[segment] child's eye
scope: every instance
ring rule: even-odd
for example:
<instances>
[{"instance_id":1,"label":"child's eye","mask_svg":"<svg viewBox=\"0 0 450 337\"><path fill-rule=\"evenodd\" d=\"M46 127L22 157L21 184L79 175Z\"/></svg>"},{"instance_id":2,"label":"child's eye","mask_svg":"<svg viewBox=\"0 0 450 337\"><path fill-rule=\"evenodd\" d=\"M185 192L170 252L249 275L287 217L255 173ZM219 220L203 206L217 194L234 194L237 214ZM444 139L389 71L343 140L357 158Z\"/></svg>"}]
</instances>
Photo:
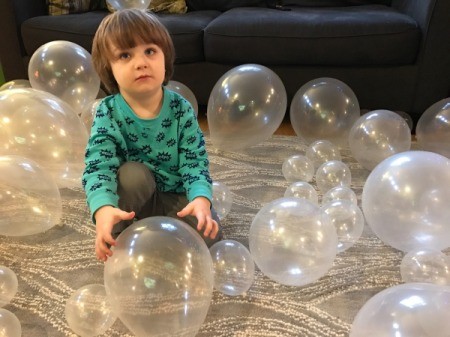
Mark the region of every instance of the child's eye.
<instances>
[{"instance_id":1,"label":"child's eye","mask_svg":"<svg viewBox=\"0 0 450 337\"><path fill-rule=\"evenodd\" d=\"M155 53L155 50L153 48L149 48L145 50L145 54L147 55L151 55Z\"/></svg>"},{"instance_id":2,"label":"child's eye","mask_svg":"<svg viewBox=\"0 0 450 337\"><path fill-rule=\"evenodd\" d=\"M130 57L130 54L126 52L121 53L119 55L119 59L126 59Z\"/></svg>"}]
</instances>

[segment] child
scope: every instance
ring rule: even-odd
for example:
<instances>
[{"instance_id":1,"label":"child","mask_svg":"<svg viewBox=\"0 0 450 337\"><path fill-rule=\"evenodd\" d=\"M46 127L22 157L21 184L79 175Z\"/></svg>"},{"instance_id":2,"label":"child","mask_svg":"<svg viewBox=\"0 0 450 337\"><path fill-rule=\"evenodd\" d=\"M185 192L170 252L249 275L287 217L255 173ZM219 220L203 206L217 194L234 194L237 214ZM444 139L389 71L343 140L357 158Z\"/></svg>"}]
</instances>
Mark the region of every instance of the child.
<instances>
[{"instance_id":1,"label":"child","mask_svg":"<svg viewBox=\"0 0 450 337\"><path fill-rule=\"evenodd\" d=\"M218 218L211 208L212 188L208 160L203 137L191 105L183 97L163 87L173 75L174 47L168 32L155 16L142 10L127 9L118 11L106 17L101 23L93 40L92 57L95 68L105 86L114 95L104 98L97 109L86 151L85 168L82 181L96 228L95 250L98 259L105 261L112 253L110 246L115 246L115 238L136 219L160 215L180 218L202 234L208 247L222 238Z\"/></svg>"}]
</instances>

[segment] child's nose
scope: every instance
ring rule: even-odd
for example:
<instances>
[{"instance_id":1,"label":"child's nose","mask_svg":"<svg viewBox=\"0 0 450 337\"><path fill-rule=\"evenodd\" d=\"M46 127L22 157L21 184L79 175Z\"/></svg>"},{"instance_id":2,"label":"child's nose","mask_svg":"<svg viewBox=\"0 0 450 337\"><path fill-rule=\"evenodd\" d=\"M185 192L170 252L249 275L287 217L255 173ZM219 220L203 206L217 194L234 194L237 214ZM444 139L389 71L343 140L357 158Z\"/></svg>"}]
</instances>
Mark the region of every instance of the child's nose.
<instances>
[{"instance_id":1,"label":"child's nose","mask_svg":"<svg viewBox=\"0 0 450 337\"><path fill-rule=\"evenodd\" d=\"M143 69L147 68L147 57L146 59L145 55L141 55L143 56L136 56L135 63L135 65L137 69Z\"/></svg>"}]
</instances>

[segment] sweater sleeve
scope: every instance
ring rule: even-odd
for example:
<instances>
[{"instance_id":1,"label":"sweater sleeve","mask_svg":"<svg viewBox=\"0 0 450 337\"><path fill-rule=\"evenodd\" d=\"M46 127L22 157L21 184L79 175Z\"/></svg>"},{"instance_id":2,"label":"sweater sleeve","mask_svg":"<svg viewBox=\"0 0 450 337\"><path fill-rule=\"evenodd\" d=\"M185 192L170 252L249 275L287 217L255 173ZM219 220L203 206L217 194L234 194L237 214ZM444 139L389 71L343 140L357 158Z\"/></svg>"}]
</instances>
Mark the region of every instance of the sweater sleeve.
<instances>
[{"instance_id":1,"label":"sweater sleeve","mask_svg":"<svg viewBox=\"0 0 450 337\"><path fill-rule=\"evenodd\" d=\"M122 140L117 123L112 117L112 108L110 104L114 98L111 96L106 98L102 101L97 109L93 122L91 130L91 135L88 142L85 155L85 168L82 180L82 184L86 194L88 205L95 223L94 214L99 208L106 205L110 205L114 207L118 207L117 183L117 172L123 159L121 148Z\"/></svg>"},{"instance_id":2,"label":"sweater sleeve","mask_svg":"<svg viewBox=\"0 0 450 337\"><path fill-rule=\"evenodd\" d=\"M183 111L180 118L179 131L179 173L183 180L183 185L186 191L188 200L191 201L197 197L202 196L212 201L212 182L209 170L209 162L203 134L200 128L192 106L185 99L181 99L180 107Z\"/></svg>"}]
</instances>

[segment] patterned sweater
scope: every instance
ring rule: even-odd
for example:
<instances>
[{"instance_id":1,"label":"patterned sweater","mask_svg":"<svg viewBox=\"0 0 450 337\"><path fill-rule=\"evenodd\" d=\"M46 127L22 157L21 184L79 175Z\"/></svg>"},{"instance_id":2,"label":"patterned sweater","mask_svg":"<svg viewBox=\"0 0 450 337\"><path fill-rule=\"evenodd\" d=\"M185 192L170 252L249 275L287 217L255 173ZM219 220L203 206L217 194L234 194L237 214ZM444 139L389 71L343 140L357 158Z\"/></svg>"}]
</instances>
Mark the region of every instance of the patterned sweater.
<instances>
[{"instance_id":1,"label":"patterned sweater","mask_svg":"<svg viewBox=\"0 0 450 337\"><path fill-rule=\"evenodd\" d=\"M209 165L203 135L191 106L182 96L164 88L164 95L162 107L158 116L152 119L140 119L132 110L120 94L109 96L103 99L98 108L92 125L91 134L86 151L85 162L86 166L83 175L82 182L87 198L87 202L92 214L101 207L107 205L118 207L117 182L117 170L124 162L133 161L145 164L154 174L158 190L168 192L186 193L189 202L200 195L212 200L212 183L209 173Z\"/></svg>"}]
</instances>

